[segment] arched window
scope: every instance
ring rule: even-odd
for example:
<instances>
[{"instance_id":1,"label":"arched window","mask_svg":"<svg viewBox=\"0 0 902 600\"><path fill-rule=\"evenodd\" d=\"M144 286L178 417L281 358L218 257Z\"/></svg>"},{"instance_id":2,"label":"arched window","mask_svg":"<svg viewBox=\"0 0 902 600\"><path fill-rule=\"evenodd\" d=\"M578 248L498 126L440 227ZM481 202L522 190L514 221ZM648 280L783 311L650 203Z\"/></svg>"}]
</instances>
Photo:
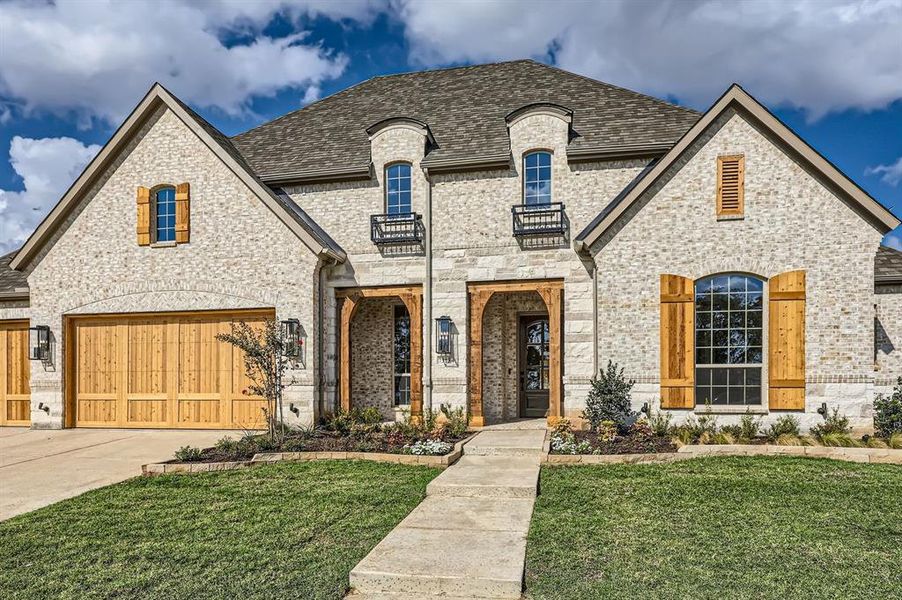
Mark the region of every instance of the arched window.
<instances>
[{"instance_id":1,"label":"arched window","mask_svg":"<svg viewBox=\"0 0 902 600\"><path fill-rule=\"evenodd\" d=\"M176 195L174 187L164 187L157 190L154 195L155 233L154 242L171 242L175 241Z\"/></svg>"},{"instance_id":2,"label":"arched window","mask_svg":"<svg viewBox=\"0 0 902 600\"><path fill-rule=\"evenodd\" d=\"M546 151L538 151L529 153L524 156L524 204L528 206L547 205L552 202L551 154Z\"/></svg>"},{"instance_id":3,"label":"arched window","mask_svg":"<svg viewBox=\"0 0 902 600\"><path fill-rule=\"evenodd\" d=\"M757 277L741 274L727 274L704 278L696 282L695 310L696 386L696 405L759 405L761 401L763 350L763 281Z\"/></svg>"},{"instance_id":4,"label":"arched window","mask_svg":"<svg viewBox=\"0 0 902 600\"><path fill-rule=\"evenodd\" d=\"M411 165L407 163L398 163L386 167L386 212L390 215L405 215L412 212L411 203Z\"/></svg>"}]
</instances>

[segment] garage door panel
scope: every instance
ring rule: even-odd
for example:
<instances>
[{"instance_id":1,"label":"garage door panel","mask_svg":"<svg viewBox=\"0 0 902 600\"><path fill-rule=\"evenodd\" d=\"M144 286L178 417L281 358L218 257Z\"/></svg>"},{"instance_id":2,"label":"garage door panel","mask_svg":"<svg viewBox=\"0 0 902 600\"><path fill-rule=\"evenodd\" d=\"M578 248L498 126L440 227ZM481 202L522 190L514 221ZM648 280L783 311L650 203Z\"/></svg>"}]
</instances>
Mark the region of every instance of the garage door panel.
<instances>
[{"instance_id":1,"label":"garage door panel","mask_svg":"<svg viewBox=\"0 0 902 600\"><path fill-rule=\"evenodd\" d=\"M0 322L0 425L28 425L30 421L30 363L28 355L28 323L24 321Z\"/></svg>"},{"instance_id":2,"label":"garage door panel","mask_svg":"<svg viewBox=\"0 0 902 600\"><path fill-rule=\"evenodd\" d=\"M216 339L217 334L229 332L233 319L261 325L266 318L258 313L225 317L218 315L158 316L96 318L75 322L77 410L76 425L97 425L103 423L119 427L256 428L265 425L260 408L265 404L261 397L248 395L249 381L244 374L244 361L240 350Z\"/></svg>"}]
</instances>

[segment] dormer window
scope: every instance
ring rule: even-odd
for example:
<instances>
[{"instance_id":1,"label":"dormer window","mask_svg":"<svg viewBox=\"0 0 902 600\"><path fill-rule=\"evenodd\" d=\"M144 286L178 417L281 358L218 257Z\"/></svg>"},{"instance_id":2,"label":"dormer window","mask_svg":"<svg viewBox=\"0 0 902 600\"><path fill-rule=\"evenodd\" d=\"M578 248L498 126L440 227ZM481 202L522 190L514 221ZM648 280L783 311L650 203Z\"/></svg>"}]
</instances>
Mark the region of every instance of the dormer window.
<instances>
[{"instance_id":1,"label":"dormer window","mask_svg":"<svg viewBox=\"0 0 902 600\"><path fill-rule=\"evenodd\" d=\"M386 213L389 215L404 215L412 213L411 198L411 165L407 163L397 163L391 165L386 168L385 184L386 196Z\"/></svg>"},{"instance_id":2,"label":"dormer window","mask_svg":"<svg viewBox=\"0 0 902 600\"><path fill-rule=\"evenodd\" d=\"M551 153L546 151L536 151L524 155L524 204L528 206L545 206L550 204L552 200L551 161Z\"/></svg>"},{"instance_id":3,"label":"dormer window","mask_svg":"<svg viewBox=\"0 0 902 600\"><path fill-rule=\"evenodd\" d=\"M155 218L154 241L160 243L175 242L176 238L176 191L174 187L164 187L157 190L154 197L154 212Z\"/></svg>"}]
</instances>

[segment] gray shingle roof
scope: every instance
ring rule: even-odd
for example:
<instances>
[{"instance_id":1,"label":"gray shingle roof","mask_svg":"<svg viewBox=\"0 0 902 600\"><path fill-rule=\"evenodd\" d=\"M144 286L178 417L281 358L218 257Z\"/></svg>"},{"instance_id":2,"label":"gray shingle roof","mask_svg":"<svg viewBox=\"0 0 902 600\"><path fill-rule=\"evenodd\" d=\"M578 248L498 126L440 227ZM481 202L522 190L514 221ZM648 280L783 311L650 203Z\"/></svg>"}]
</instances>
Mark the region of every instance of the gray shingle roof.
<instances>
[{"instance_id":1,"label":"gray shingle roof","mask_svg":"<svg viewBox=\"0 0 902 600\"><path fill-rule=\"evenodd\" d=\"M370 144L365 130L376 122L393 117L407 117L427 123L439 147L432 149L423 163L498 155L510 152L505 116L528 103L550 102L573 110L571 149L662 144L672 144L698 120L699 113L660 100L532 61L525 60L476 66L376 77L232 138L236 147L263 181L283 176L339 168L366 169L370 162Z\"/></svg>"},{"instance_id":2,"label":"gray shingle roof","mask_svg":"<svg viewBox=\"0 0 902 600\"><path fill-rule=\"evenodd\" d=\"M24 273L11 269L9 265L12 260L18 251L14 251L1 257L0 258L0 297L12 295L20 291L27 294L28 286Z\"/></svg>"},{"instance_id":3,"label":"gray shingle roof","mask_svg":"<svg viewBox=\"0 0 902 600\"><path fill-rule=\"evenodd\" d=\"M902 252L885 246L880 246L875 259L875 283L880 284L902 283Z\"/></svg>"}]
</instances>

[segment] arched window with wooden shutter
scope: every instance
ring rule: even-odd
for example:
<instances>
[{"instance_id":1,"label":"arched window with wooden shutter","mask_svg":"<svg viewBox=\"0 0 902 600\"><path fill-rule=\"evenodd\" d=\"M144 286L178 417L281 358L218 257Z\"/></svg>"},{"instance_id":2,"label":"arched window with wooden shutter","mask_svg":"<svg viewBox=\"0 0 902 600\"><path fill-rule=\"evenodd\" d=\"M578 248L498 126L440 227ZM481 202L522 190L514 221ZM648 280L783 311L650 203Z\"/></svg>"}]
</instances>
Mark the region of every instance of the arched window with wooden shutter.
<instances>
[{"instance_id":1,"label":"arched window with wooden shutter","mask_svg":"<svg viewBox=\"0 0 902 600\"><path fill-rule=\"evenodd\" d=\"M769 283L768 368L769 394L769 409L774 410L805 410L805 327L806 275L805 271L800 270L780 274L772 278Z\"/></svg>"},{"instance_id":2,"label":"arched window with wooden shutter","mask_svg":"<svg viewBox=\"0 0 902 600\"><path fill-rule=\"evenodd\" d=\"M660 353L661 407L670 409L693 408L695 403L694 342L695 329L694 320L694 283L691 279L676 275L662 274L660 278Z\"/></svg>"},{"instance_id":3,"label":"arched window with wooden shutter","mask_svg":"<svg viewBox=\"0 0 902 600\"><path fill-rule=\"evenodd\" d=\"M150 245L151 241L150 226L151 219L150 192L149 188L139 186L137 189L137 222L136 229L138 245L143 246Z\"/></svg>"},{"instance_id":4,"label":"arched window with wooden shutter","mask_svg":"<svg viewBox=\"0 0 902 600\"><path fill-rule=\"evenodd\" d=\"M189 183L181 183L176 186L175 202L176 206L175 233L175 239L176 243L188 243L190 238L190 188Z\"/></svg>"}]
</instances>

